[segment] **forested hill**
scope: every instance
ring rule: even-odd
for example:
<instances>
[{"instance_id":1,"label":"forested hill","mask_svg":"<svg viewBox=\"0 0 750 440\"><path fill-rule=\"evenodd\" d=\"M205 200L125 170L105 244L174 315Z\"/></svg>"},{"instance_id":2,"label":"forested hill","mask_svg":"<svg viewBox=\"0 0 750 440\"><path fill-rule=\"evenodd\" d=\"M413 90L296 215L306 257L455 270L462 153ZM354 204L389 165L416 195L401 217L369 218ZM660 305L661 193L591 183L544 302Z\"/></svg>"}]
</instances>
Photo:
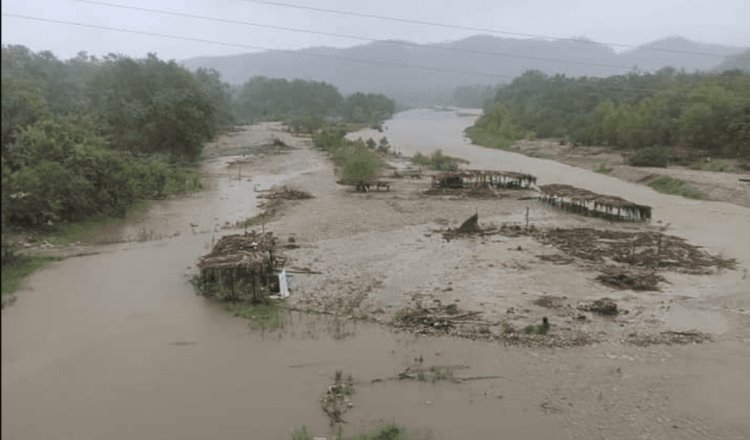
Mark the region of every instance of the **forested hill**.
<instances>
[{"instance_id":1,"label":"forested hill","mask_svg":"<svg viewBox=\"0 0 750 440\"><path fill-rule=\"evenodd\" d=\"M669 69L663 69L654 74L630 74L604 78L551 76L538 72L528 72L497 91L494 101L488 102L484 115L467 132L475 143L492 147L503 148L510 146L518 139L526 137L564 138L572 142L588 145L607 145L617 148L637 150L649 147L689 147L717 156L750 159L750 75L737 70L714 74L688 74Z\"/></svg>"},{"instance_id":2,"label":"forested hill","mask_svg":"<svg viewBox=\"0 0 750 440\"><path fill-rule=\"evenodd\" d=\"M268 52L218 57L200 57L183 61L183 65L193 70L201 67L216 69L227 82L239 84L254 76L307 79L331 83L345 93L364 91L383 93L401 102L409 104L421 104L445 101L456 87L467 85L496 85L532 69L551 74L561 73L571 76L608 76L627 73L636 67L645 72L668 66L689 71L714 69L727 57L741 52L743 48L704 44L676 37L656 41L631 50L618 53L609 46L586 41L551 41L536 39L516 39L479 35L452 42L424 45L395 41L378 42L342 49L320 47L291 52ZM426 69L407 68L403 65L419 65Z\"/></svg>"}]
</instances>

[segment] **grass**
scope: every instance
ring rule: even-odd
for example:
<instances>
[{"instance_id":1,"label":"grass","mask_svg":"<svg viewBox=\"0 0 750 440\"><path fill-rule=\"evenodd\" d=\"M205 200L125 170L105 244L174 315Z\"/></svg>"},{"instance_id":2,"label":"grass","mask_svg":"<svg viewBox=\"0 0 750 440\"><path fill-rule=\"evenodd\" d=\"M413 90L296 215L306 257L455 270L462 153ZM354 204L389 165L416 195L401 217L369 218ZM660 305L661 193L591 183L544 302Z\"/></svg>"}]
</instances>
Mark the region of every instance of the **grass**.
<instances>
[{"instance_id":1,"label":"grass","mask_svg":"<svg viewBox=\"0 0 750 440\"><path fill-rule=\"evenodd\" d=\"M30 256L17 256L13 262L2 264L2 276L1 287L2 295L12 294L21 288L24 279L34 272L48 265L49 263L59 259L52 257Z\"/></svg>"},{"instance_id":2,"label":"grass","mask_svg":"<svg viewBox=\"0 0 750 440\"><path fill-rule=\"evenodd\" d=\"M441 150L438 149L429 156L419 153L412 157L412 162L416 165L429 168L430 169L438 171L450 171L457 170L460 164L469 162L465 160L443 154Z\"/></svg>"},{"instance_id":3,"label":"grass","mask_svg":"<svg viewBox=\"0 0 750 440\"><path fill-rule=\"evenodd\" d=\"M250 324L253 329L267 331L282 328L284 324L283 313L285 311L274 302L268 303L253 304L249 303L233 303L227 304L227 309L236 316L249 320Z\"/></svg>"},{"instance_id":4,"label":"grass","mask_svg":"<svg viewBox=\"0 0 750 440\"><path fill-rule=\"evenodd\" d=\"M596 172L602 174L609 174L615 169L612 167L607 167L606 164L601 164L599 167L594 170Z\"/></svg>"},{"instance_id":5,"label":"grass","mask_svg":"<svg viewBox=\"0 0 750 440\"><path fill-rule=\"evenodd\" d=\"M354 436L344 437L340 434L335 437L336 440L416 440L415 437L409 435L405 429L393 423L387 423L377 427L368 432L356 434ZM315 438L304 425L294 430L292 434L292 440L312 440Z\"/></svg>"},{"instance_id":6,"label":"grass","mask_svg":"<svg viewBox=\"0 0 750 440\"><path fill-rule=\"evenodd\" d=\"M729 172L734 171L734 166L729 161L723 160L713 160L709 162L702 160L693 162L693 163L689 165L689 168L693 170L707 171L718 172Z\"/></svg>"},{"instance_id":7,"label":"grass","mask_svg":"<svg viewBox=\"0 0 750 440\"><path fill-rule=\"evenodd\" d=\"M245 220L237 222L233 227L236 228L243 228L265 224L276 218L279 214L283 205L283 200L279 199L271 199L262 205L262 211L256 215Z\"/></svg>"},{"instance_id":8,"label":"grass","mask_svg":"<svg viewBox=\"0 0 750 440\"><path fill-rule=\"evenodd\" d=\"M516 151L517 149L513 147L516 140L507 136L490 131L483 130L476 126L467 128L466 133L469 138L475 144L487 147L511 151Z\"/></svg>"},{"instance_id":9,"label":"grass","mask_svg":"<svg viewBox=\"0 0 750 440\"><path fill-rule=\"evenodd\" d=\"M661 176L649 182L648 186L659 192L672 195L677 195L691 199L704 200L708 197L706 194L690 186L687 182L667 176Z\"/></svg>"}]
</instances>

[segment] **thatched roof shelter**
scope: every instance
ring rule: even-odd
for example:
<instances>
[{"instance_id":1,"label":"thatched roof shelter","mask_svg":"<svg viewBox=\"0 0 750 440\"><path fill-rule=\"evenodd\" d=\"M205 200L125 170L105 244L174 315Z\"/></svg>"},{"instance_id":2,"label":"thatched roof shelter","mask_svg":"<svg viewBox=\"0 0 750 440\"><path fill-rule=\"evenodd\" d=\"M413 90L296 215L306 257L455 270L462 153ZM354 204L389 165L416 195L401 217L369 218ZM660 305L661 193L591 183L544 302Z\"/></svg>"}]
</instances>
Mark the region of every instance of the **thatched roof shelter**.
<instances>
[{"instance_id":1,"label":"thatched roof shelter","mask_svg":"<svg viewBox=\"0 0 750 440\"><path fill-rule=\"evenodd\" d=\"M201 274L202 290L206 295L217 296L225 300L236 300L246 294L251 294L254 301L258 301L263 295L274 289L277 282L276 274L286 262L286 259L277 248L277 240L271 232L261 233L253 231L243 234L228 235L220 238L209 254L201 257L197 265Z\"/></svg>"},{"instance_id":2,"label":"thatched roof shelter","mask_svg":"<svg viewBox=\"0 0 750 440\"><path fill-rule=\"evenodd\" d=\"M509 188L529 188L536 183L536 177L532 175L522 173L505 171L481 170L461 170L440 173L432 177L432 183L433 187L451 188L466 188L482 186L491 186Z\"/></svg>"},{"instance_id":3,"label":"thatched roof shelter","mask_svg":"<svg viewBox=\"0 0 750 440\"><path fill-rule=\"evenodd\" d=\"M540 200L562 209L593 216L597 216L614 220L637 221L647 221L651 219L651 207L634 203L620 197L598 194L584 189L562 184L540 185Z\"/></svg>"}]
</instances>

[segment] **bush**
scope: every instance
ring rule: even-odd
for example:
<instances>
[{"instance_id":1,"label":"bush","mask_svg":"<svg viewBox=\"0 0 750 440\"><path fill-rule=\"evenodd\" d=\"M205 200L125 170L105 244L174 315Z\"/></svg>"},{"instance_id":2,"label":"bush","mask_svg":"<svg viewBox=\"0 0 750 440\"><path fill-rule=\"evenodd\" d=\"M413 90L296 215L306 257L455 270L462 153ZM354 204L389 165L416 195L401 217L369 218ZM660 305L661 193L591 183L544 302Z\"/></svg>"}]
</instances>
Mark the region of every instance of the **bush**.
<instances>
[{"instance_id":1,"label":"bush","mask_svg":"<svg viewBox=\"0 0 750 440\"><path fill-rule=\"evenodd\" d=\"M369 150L356 146L345 148L345 152L343 156L341 173L344 182L350 184L356 184L363 181L368 181L378 174L382 166L382 160Z\"/></svg>"},{"instance_id":2,"label":"bush","mask_svg":"<svg viewBox=\"0 0 750 440\"><path fill-rule=\"evenodd\" d=\"M629 164L633 166L648 167L667 167L669 163L669 153L665 148L659 147L648 147L637 150L629 159Z\"/></svg>"},{"instance_id":3,"label":"bush","mask_svg":"<svg viewBox=\"0 0 750 440\"><path fill-rule=\"evenodd\" d=\"M678 195L688 198L700 200L707 198L706 194L702 193L702 192L691 187L684 181L667 176L660 176L649 183L648 186L657 191L665 194Z\"/></svg>"}]
</instances>

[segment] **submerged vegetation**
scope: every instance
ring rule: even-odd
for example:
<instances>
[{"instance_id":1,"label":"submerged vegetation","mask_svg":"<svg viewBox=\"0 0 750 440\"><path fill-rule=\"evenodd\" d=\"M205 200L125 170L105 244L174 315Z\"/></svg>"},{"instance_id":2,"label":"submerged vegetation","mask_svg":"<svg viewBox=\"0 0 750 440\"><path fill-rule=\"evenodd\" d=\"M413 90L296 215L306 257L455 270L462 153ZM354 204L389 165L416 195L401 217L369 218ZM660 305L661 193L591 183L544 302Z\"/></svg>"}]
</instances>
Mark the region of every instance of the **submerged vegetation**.
<instances>
[{"instance_id":1,"label":"submerged vegetation","mask_svg":"<svg viewBox=\"0 0 750 440\"><path fill-rule=\"evenodd\" d=\"M667 176L660 176L650 182L648 186L657 191L665 194L678 195L684 197L698 200L702 200L707 198L706 194L692 187L687 183L685 181Z\"/></svg>"},{"instance_id":2,"label":"submerged vegetation","mask_svg":"<svg viewBox=\"0 0 750 440\"><path fill-rule=\"evenodd\" d=\"M340 434L333 438L336 440L416 440L416 438L408 433L407 430L393 423L388 423L377 427L368 432L357 434L350 436L344 436ZM318 437L312 435L307 427L303 426L294 430L291 437L292 440L313 440Z\"/></svg>"},{"instance_id":3,"label":"submerged vegetation","mask_svg":"<svg viewBox=\"0 0 750 440\"><path fill-rule=\"evenodd\" d=\"M528 136L562 138L574 143L593 145L600 144L622 149L637 149L659 146L669 147L680 145L702 150L714 156L750 158L750 107L746 104L750 96L750 75L737 71L712 74L679 72L671 68L665 68L653 74L639 74L635 73L604 78L584 77L550 76L537 71L529 71L498 90L494 100L485 107L485 113L466 133L477 144L498 148L508 148L517 140Z\"/></svg>"}]
</instances>

